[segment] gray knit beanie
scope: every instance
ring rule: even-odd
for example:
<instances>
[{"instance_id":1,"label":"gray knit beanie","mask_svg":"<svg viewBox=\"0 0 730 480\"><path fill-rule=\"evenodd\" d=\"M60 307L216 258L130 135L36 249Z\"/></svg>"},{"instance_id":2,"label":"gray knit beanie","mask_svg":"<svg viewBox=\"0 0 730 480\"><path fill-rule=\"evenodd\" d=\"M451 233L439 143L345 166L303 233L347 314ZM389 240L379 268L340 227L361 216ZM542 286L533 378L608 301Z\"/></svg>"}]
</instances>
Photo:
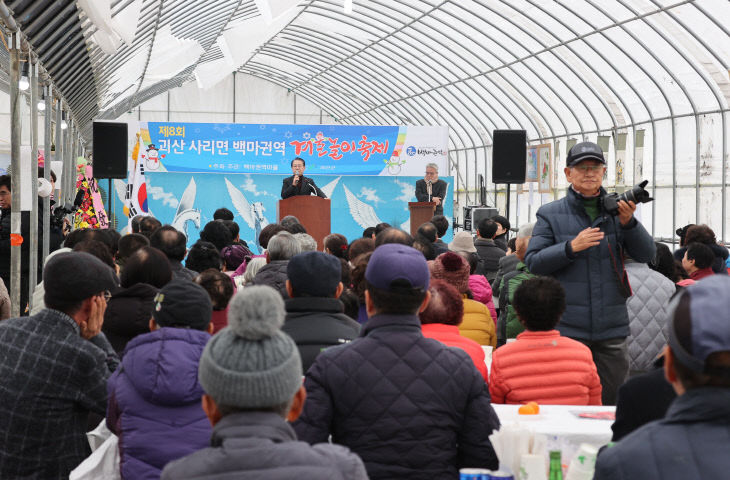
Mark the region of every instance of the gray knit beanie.
<instances>
[{"instance_id":1,"label":"gray knit beanie","mask_svg":"<svg viewBox=\"0 0 730 480\"><path fill-rule=\"evenodd\" d=\"M302 384L302 367L300 355L295 342L280 329L284 322L285 312L284 303L280 294L270 286L248 286L238 293L230 300L228 314L228 326L213 336L206 346L200 360L198 375L201 386L219 405L252 409L263 409L281 405L291 400Z\"/></svg>"}]
</instances>

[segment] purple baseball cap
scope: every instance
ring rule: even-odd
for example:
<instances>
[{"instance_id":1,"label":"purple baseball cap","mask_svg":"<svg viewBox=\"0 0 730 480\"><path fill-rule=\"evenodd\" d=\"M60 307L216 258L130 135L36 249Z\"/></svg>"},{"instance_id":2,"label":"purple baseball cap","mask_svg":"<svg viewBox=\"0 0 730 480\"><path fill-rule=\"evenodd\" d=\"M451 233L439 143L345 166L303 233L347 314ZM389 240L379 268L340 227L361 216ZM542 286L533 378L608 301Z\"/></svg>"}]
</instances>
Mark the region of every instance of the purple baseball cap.
<instances>
[{"instance_id":1,"label":"purple baseball cap","mask_svg":"<svg viewBox=\"0 0 730 480\"><path fill-rule=\"evenodd\" d=\"M375 249L368 263L365 275L366 280L375 287L384 290L390 290L392 282L398 280L408 282L412 288L421 288L425 290L429 287L430 273L424 255L414 248L400 244L384 244Z\"/></svg>"},{"instance_id":2,"label":"purple baseball cap","mask_svg":"<svg viewBox=\"0 0 730 480\"><path fill-rule=\"evenodd\" d=\"M704 279L688 287L670 303L668 311L670 323L669 328L669 345L674 355L681 364L700 374L705 371L705 362L708 356L715 352L730 351L730 326L727 315L730 310L730 275L715 275Z\"/></svg>"}]
</instances>

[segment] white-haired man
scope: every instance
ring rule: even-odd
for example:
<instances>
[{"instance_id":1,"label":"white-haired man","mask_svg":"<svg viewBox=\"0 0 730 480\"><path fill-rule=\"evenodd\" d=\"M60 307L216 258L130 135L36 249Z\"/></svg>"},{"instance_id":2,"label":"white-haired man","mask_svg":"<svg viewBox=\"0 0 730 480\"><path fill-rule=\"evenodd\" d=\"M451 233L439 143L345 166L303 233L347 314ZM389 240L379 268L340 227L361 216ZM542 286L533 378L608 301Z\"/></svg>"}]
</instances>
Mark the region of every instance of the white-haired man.
<instances>
[{"instance_id":1,"label":"white-haired man","mask_svg":"<svg viewBox=\"0 0 730 480\"><path fill-rule=\"evenodd\" d=\"M443 202L447 192L448 184L444 181L438 179L438 165L434 163L430 163L426 165L426 171L424 179L416 181L416 197L419 202L436 202L436 207L434 215L443 215Z\"/></svg>"}]
</instances>

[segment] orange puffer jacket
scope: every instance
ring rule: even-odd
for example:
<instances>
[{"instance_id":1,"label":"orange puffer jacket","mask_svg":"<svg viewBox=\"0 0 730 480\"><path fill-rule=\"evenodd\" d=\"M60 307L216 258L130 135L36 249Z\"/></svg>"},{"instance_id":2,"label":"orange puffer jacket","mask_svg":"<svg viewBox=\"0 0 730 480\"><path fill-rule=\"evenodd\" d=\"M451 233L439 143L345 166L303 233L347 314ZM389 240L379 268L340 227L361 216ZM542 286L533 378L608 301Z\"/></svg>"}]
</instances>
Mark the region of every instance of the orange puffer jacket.
<instances>
[{"instance_id":1,"label":"orange puffer jacket","mask_svg":"<svg viewBox=\"0 0 730 480\"><path fill-rule=\"evenodd\" d=\"M461 335L474 341L481 345L496 347L496 335L495 324L486 306L479 302L465 297L463 300L464 304L464 313L462 322L459 326L459 330Z\"/></svg>"},{"instance_id":2,"label":"orange puffer jacket","mask_svg":"<svg viewBox=\"0 0 730 480\"><path fill-rule=\"evenodd\" d=\"M590 350L581 343L566 337L562 337L556 329L551 331L526 331L518 335L516 341L505 345L494 351L492 360L489 386L493 403L519 404L534 401L540 404L587 405L600 405L602 388Z\"/></svg>"}]
</instances>

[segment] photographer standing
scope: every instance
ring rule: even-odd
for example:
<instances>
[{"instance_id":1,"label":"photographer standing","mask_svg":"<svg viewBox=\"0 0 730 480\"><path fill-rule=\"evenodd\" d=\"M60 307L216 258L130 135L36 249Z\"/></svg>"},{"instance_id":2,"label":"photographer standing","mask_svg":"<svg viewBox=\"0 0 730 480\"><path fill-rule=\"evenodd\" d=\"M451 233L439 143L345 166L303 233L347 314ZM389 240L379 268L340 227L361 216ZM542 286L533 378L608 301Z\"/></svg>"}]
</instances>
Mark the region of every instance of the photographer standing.
<instances>
[{"instance_id":1,"label":"photographer standing","mask_svg":"<svg viewBox=\"0 0 730 480\"><path fill-rule=\"evenodd\" d=\"M635 202L618 201L618 211L610 213L604 208L603 199L607 193L601 186L607 166L601 147L588 141L574 145L568 153L564 172L570 185L565 197L542 206L537 212L537 220L524 261L532 273L539 275L551 275L561 282L566 291L567 308L557 328L563 335L582 342L590 348L601 380L603 405L615 404L617 390L627 376L629 363L625 338L629 335L629 323L625 300L631 293L624 272L622 256L624 248L630 257L639 262L647 262L653 258L655 250L653 239L633 215L636 208Z\"/></svg>"}]
</instances>

